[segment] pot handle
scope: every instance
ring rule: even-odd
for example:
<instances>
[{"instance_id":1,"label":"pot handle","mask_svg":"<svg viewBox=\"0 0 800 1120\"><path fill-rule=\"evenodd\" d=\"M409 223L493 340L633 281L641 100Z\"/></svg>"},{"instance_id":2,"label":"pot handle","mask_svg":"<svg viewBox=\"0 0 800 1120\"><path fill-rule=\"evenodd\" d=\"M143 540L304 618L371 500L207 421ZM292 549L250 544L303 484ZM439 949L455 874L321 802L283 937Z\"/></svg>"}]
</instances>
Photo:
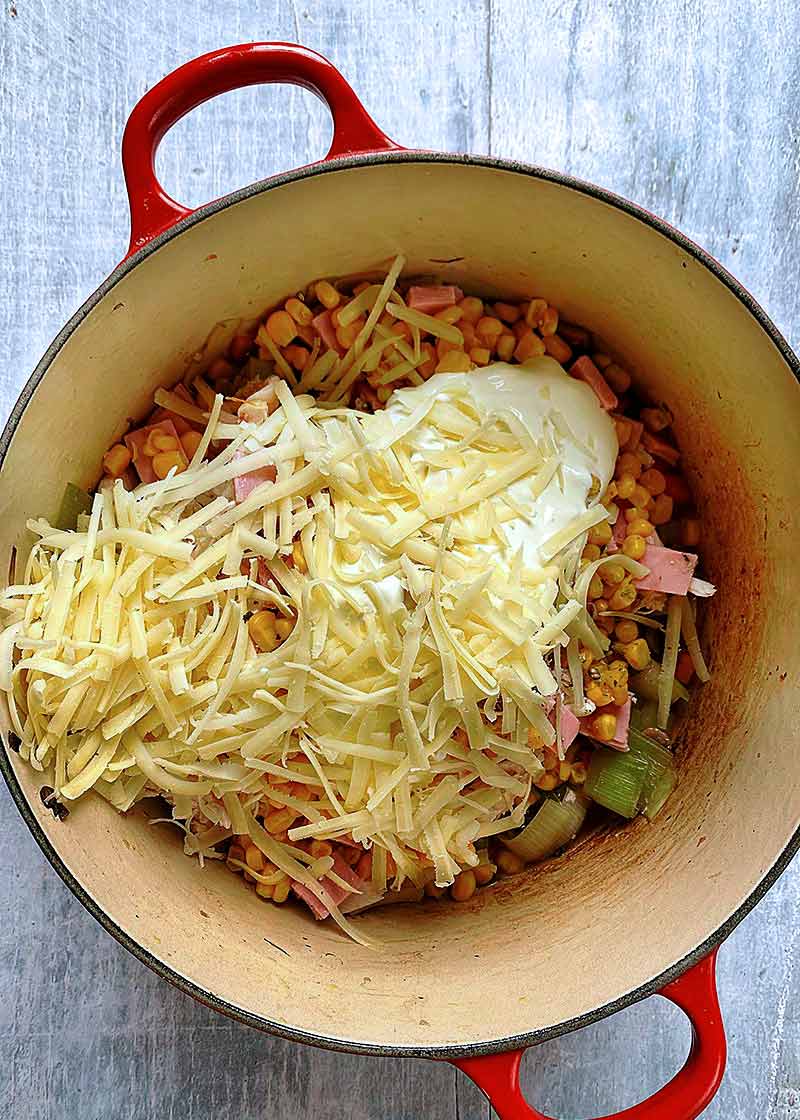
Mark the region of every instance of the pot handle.
<instances>
[{"instance_id":1,"label":"pot handle","mask_svg":"<svg viewBox=\"0 0 800 1120\"><path fill-rule=\"evenodd\" d=\"M334 134L326 159L374 151L401 150L371 119L348 82L328 60L310 49L294 44L265 42L235 45L200 56L170 73L144 95L132 111L123 134L122 159L131 213L131 237L128 255L192 212L167 195L155 174L155 153L166 132L191 110L219 94L247 86L265 83L289 83L309 89L327 104L333 118Z\"/></svg>"},{"instance_id":2,"label":"pot handle","mask_svg":"<svg viewBox=\"0 0 800 1120\"><path fill-rule=\"evenodd\" d=\"M692 1030L692 1044L686 1063L673 1079L645 1101L602 1120L695 1120L712 1100L721 1082L726 1062L726 1039L717 996L715 977L716 949L680 977L665 986L659 993L680 1007L690 1019ZM460 1059L453 1062L482 1089L501 1120L552 1120L528 1104L521 1092L519 1074L524 1049L474 1058Z\"/></svg>"}]
</instances>

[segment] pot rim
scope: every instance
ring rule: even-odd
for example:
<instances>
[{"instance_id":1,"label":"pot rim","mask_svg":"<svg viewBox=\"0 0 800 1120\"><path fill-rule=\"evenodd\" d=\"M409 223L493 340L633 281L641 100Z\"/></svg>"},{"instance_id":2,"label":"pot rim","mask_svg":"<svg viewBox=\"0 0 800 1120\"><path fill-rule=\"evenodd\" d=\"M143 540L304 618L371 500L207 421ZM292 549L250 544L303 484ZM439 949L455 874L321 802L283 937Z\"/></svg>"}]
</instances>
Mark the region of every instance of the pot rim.
<instances>
[{"instance_id":1,"label":"pot rim","mask_svg":"<svg viewBox=\"0 0 800 1120\"><path fill-rule=\"evenodd\" d=\"M208 1007L242 1023L285 1039L331 1050L369 1055L449 1059L474 1057L532 1046L597 1022L658 991L710 953L727 938L783 873L800 847L800 826L759 882L727 919L694 949L658 975L612 1001L549 1027L503 1038L453 1046L392 1046L331 1037L288 1026L241 1008L193 982L162 961L122 929L92 897L64 863L40 825L12 767L7 746L0 753L0 769L19 812L50 864L89 913L126 949L159 976ZM359 167L398 163L430 163L480 167L519 174L573 190L616 208L666 237L720 280L755 319L779 351L800 384L800 360L757 301L720 263L677 229L644 208L604 188L566 174L517 161L472 155L401 150L327 160L253 183L201 207L157 235L118 265L72 316L55 337L21 391L0 436L0 470L22 416L35 391L64 344L100 302L130 271L161 247L189 229L234 204L278 187L311 177Z\"/></svg>"}]
</instances>

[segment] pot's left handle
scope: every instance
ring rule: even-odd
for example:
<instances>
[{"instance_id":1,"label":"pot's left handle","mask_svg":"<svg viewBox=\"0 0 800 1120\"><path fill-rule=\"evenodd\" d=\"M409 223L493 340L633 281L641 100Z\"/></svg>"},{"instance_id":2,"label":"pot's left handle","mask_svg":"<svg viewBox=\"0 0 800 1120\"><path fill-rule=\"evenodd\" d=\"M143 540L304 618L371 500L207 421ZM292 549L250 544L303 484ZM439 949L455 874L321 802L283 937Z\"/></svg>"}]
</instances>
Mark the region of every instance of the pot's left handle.
<instances>
[{"instance_id":1,"label":"pot's left handle","mask_svg":"<svg viewBox=\"0 0 800 1120\"><path fill-rule=\"evenodd\" d=\"M168 196L155 174L155 153L166 132L193 108L222 93L254 84L279 83L299 85L313 92L327 104L333 118L334 136L326 159L374 151L399 150L370 117L345 79L327 59L306 47L284 43L248 43L225 48L198 57L169 74L143 96L130 115L123 137L122 160L130 205L131 237L128 256L192 211Z\"/></svg>"},{"instance_id":2,"label":"pot's left handle","mask_svg":"<svg viewBox=\"0 0 800 1120\"><path fill-rule=\"evenodd\" d=\"M664 987L660 993L681 1008L690 1020L692 1028L692 1045L686 1063L673 1079L645 1101L601 1120L695 1120L712 1100L721 1082L726 1062L726 1040L717 996L715 978L716 950L677 979ZM521 1091L519 1072L523 1049L476 1058L460 1059L453 1062L483 1090L501 1120L552 1120L528 1104Z\"/></svg>"}]
</instances>

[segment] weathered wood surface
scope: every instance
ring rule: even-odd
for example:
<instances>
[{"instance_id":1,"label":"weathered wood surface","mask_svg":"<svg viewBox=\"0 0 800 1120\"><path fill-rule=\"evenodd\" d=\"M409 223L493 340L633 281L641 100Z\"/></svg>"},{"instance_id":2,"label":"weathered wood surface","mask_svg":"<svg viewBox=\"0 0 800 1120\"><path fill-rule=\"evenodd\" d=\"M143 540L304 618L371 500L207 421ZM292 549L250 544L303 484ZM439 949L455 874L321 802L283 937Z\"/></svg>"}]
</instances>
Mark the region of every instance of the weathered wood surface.
<instances>
[{"instance_id":1,"label":"weathered wood surface","mask_svg":"<svg viewBox=\"0 0 800 1120\"><path fill-rule=\"evenodd\" d=\"M117 154L124 121L136 99L171 67L205 50L248 39L300 40L333 58L389 134L407 145L497 154L561 168L629 196L681 227L741 276L795 346L800 342L798 282L800 8L791 0L661 0L546 0L531 6L515 0L425 0L383 5L364 0L312 3L128 0L3 0L0 16L0 154L0 408L5 416L32 366L58 328L120 258L127 240L127 214ZM157 1116L196 1120L327 1120L484 1120L489 1112L479 1092L447 1066L336 1055L277 1041L226 1021L160 982L101 931L49 869L3 789L0 795L0 1103L6 1120L149 1120ZM730 939L720 954L720 988L732 1051L724 1086L706 1116L727 1120L797 1120L800 1116L800 985L797 924L800 872L795 866ZM272 88L234 93L202 108L177 127L164 144L161 167L167 189L191 205L324 153L331 129L323 107L304 91ZM668 1078L688 1050L688 1028L678 1011L655 998L591 1029L550 1043L527 1055L524 1080L533 1101L559 1118L594 1115L635 1102ZM563 961L565 971L595 967L591 961Z\"/></svg>"}]
</instances>

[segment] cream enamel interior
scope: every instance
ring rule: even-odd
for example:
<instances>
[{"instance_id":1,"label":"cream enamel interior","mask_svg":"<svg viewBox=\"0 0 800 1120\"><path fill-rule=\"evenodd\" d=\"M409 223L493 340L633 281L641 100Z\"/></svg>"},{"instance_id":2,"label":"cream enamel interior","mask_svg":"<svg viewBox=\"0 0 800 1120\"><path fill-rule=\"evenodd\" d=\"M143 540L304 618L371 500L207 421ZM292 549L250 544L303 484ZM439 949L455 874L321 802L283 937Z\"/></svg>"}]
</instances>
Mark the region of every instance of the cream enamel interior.
<instances>
[{"instance_id":1,"label":"cream enamel interior","mask_svg":"<svg viewBox=\"0 0 800 1120\"><path fill-rule=\"evenodd\" d=\"M113 285L61 347L22 414L2 468L0 487L0 571L7 572L12 545L23 547L26 516L55 512L66 481L91 484L103 450L147 404L155 387L175 380L220 318L251 317L311 278L379 267L401 249L413 274L435 272L472 290L521 297L540 294L611 343L654 397L668 402L704 510L706 570L719 587L704 626L715 678L697 702L680 753L680 786L654 825L639 819L521 877L481 892L473 903L386 908L359 920L386 943L383 951L368 952L295 908L266 906L219 865L202 869L182 855L177 830L149 825L138 812L122 819L100 799L86 799L63 824L52 819L37 797L42 780L12 756L13 767L37 818L59 857L100 908L147 952L211 995L288 1029L368 1047L454 1047L543 1031L619 999L684 958L726 921L779 858L800 822L797 679L800 657L796 635L800 389L778 348L738 298L702 264L658 231L594 196L517 171L454 162L390 162L339 169L283 183L223 208L159 247Z\"/></svg>"}]
</instances>

